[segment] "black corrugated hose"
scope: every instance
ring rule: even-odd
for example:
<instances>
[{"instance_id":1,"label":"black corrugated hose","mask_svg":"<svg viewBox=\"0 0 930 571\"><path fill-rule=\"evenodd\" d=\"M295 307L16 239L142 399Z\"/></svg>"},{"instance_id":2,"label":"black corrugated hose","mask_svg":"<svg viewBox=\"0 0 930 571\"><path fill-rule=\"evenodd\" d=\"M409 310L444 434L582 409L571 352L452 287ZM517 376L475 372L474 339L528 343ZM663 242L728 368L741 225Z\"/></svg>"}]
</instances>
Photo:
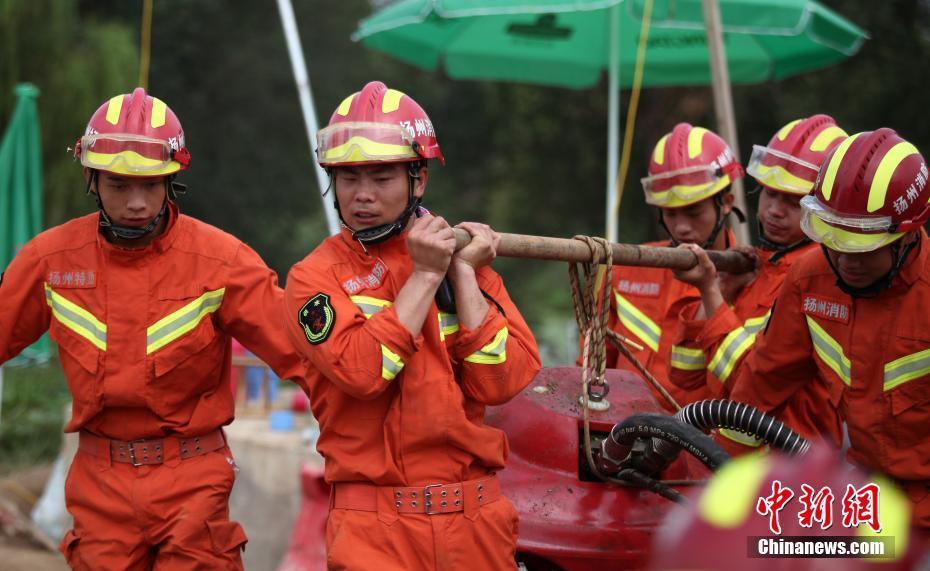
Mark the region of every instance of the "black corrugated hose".
<instances>
[{"instance_id":1,"label":"black corrugated hose","mask_svg":"<svg viewBox=\"0 0 930 571\"><path fill-rule=\"evenodd\" d=\"M703 431L721 428L738 431L761 439L763 443L790 455L802 455L810 449L810 443L780 421L750 405L727 400L704 400L687 405L676 414L675 418Z\"/></svg>"}]
</instances>

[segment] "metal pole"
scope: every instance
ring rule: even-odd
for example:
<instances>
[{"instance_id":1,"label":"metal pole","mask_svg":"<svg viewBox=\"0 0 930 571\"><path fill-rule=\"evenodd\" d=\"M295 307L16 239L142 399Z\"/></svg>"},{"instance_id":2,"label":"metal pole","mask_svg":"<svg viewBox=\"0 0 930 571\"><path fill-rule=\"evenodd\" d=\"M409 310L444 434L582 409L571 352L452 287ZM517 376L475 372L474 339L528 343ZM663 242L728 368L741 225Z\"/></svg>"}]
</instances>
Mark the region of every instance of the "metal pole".
<instances>
[{"instance_id":1,"label":"metal pole","mask_svg":"<svg viewBox=\"0 0 930 571\"><path fill-rule=\"evenodd\" d=\"M619 147L619 73L620 51L619 42L620 30L619 5L614 5L609 9L608 76L608 146L606 216L606 237L609 242L616 242L618 238L618 207L616 203Z\"/></svg>"},{"instance_id":2,"label":"metal pole","mask_svg":"<svg viewBox=\"0 0 930 571\"><path fill-rule=\"evenodd\" d=\"M318 127L310 83L291 0L278 0L277 2L297 88L308 139L312 155L315 148L315 138ZM315 158L311 161L318 181L323 209L326 216L328 228L331 235L337 234L340 228L335 211L330 202L323 194L329 185L328 177L325 172L319 165Z\"/></svg>"},{"instance_id":3,"label":"metal pole","mask_svg":"<svg viewBox=\"0 0 930 571\"><path fill-rule=\"evenodd\" d=\"M718 0L702 0L702 4L707 38L716 116L720 133L731 147L737 160L740 160L739 148L725 48L723 40L721 20ZM735 206L748 214L742 178L732 182L732 189L735 199ZM739 223L734 230L740 243L749 244L749 235L747 225Z\"/></svg>"},{"instance_id":4,"label":"metal pole","mask_svg":"<svg viewBox=\"0 0 930 571\"><path fill-rule=\"evenodd\" d=\"M152 11L152 0L144 0L143 5L143 13L141 29L140 52L140 63L139 80L138 85L148 90L149 69L150 65L151 37Z\"/></svg>"}]
</instances>

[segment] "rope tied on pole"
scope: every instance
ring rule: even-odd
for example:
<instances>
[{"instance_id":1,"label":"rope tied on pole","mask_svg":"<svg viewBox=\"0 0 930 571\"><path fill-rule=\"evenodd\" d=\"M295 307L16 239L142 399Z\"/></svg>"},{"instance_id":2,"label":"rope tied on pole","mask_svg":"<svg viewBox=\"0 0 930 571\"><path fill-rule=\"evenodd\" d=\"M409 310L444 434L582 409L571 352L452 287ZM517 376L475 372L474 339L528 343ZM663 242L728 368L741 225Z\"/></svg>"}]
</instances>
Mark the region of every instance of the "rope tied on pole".
<instances>
[{"instance_id":1,"label":"rope tied on pole","mask_svg":"<svg viewBox=\"0 0 930 571\"><path fill-rule=\"evenodd\" d=\"M583 417L584 451L590 470L600 479L606 478L599 470L593 456L590 432L589 409L595 407L603 411L610 403L604 400L609 390L605 377L606 361L606 332L608 323L610 303L610 287L598 287L598 275L603 270L604 281L609 285L613 259L610 243L601 238L584 236L575 236L576 240L584 241L591 253L589 261L581 262L581 272L584 277L584 287L580 281L578 263L569 263L569 276L575 317L579 332L584 340L582 358L582 386L581 401ZM598 260L603 260L603 265L596 264Z\"/></svg>"}]
</instances>

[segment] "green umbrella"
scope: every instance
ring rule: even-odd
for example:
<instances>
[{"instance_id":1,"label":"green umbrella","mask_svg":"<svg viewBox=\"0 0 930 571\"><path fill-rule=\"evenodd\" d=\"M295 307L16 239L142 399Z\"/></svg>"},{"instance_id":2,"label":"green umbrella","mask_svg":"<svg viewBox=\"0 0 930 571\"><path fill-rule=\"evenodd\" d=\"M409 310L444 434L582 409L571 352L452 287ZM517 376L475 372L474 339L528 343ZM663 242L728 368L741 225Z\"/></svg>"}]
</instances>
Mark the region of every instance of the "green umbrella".
<instances>
[{"instance_id":1,"label":"green umbrella","mask_svg":"<svg viewBox=\"0 0 930 571\"><path fill-rule=\"evenodd\" d=\"M30 239L42 230L43 203L40 132L36 100L40 91L32 84L19 84L15 89L18 101L0 142L0 271L8 265L19 249ZM49 344L46 336L23 352L22 356L31 361L44 361L49 357Z\"/></svg>"},{"instance_id":2,"label":"green umbrella","mask_svg":"<svg viewBox=\"0 0 930 571\"><path fill-rule=\"evenodd\" d=\"M620 85L631 86L643 16L648 0L401 0L362 20L352 39L426 70L435 70L442 66L449 77L457 79L503 80L575 88L594 86L609 63L619 67ZM862 30L814 0L719 0L730 82L751 83L774 80L834 64L856 53L867 35ZM711 84L711 74L702 0L652 0L642 82L643 86ZM614 208L617 143L617 121L608 123L608 213ZM616 90L609 85L610 118L619 117ZM616 226L609 219L607 237L615 240Z\"/></svg>"},{"instance_id":3,"label":"green umbrella","mask_svg":"<svg viewBox=\"0 0 930 571\"><path fill-rule=\"evenodd\" d=\"M436 70L441 63L450 78L518 81L546 85L582 88L595 85L608 64L609 7L620 5L620 85L630 86L645 0L523 0L401 0L362 20L353 37L366 45L427 70ZM754 83L783 78L836 63L856 53L865 38L865 32L814 0L719 0L730 78L733 83ZM645 86L710 84L711 79L701 0L654 0L643 81Z\"/></svg>"}]
</instances>

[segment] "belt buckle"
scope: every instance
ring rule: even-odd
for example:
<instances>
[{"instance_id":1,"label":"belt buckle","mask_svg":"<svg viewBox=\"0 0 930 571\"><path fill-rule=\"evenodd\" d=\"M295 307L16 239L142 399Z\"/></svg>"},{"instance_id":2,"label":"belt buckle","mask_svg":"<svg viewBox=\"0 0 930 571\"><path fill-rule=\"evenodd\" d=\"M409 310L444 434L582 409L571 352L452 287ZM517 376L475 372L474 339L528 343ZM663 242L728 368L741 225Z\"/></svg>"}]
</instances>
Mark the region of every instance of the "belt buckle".
<instances>
[{"instance_id":1,"label":"belt buckle","mask_svg":"<svg viewBox=\"0 0 930 571\"><path fill-rule=\"evenodd\" d=\"M434 515L442 513L441 509L437 511L431 511L432 502L431 499L432 494L430 491L431 488L441 488L445 484L430 484L423 488L424 501L425 515Z\"/></svg>"},{"instance_id":2,"label":"belt buckle","mask_svg":"<svg viewBox=\"0 0 930 571\"><path fill-rule=\"evenodd\" d=\"M143 463L137 461L135 452L134 447L135 444L140 444L146 441L144 439L138 439L140 440L128 441L127 446L132 466L137 467L143 465Z\"/></svg>"}]
</instances>

